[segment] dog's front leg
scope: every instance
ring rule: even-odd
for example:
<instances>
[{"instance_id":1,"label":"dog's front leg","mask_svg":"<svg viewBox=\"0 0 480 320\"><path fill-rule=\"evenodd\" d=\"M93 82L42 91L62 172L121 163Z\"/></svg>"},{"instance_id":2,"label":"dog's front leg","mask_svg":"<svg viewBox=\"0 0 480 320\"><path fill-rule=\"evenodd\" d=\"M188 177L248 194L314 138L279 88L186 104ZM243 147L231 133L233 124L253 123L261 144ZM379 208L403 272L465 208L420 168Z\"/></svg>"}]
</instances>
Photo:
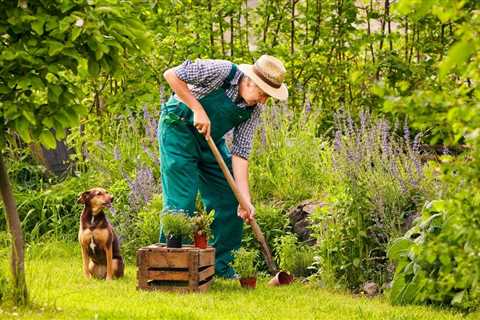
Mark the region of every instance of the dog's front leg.
<instances>
[{"instance_id":1,"label":"dog's front leg","mask_svg":"<svg viewBox=\"0 0 480 320\"><path fill-rule=\"evenodd\" d=\"M107 267L107 271L106 280L112 280L113 273L112 270L112 263L113 265L112 258L112 247L111 243L106 245L106 253Z\"/></svg>"},{"instance_id":2,"label":"dog's front leg","mask_svg":"<svg viewBox=\"0 0 480 320\"><path fill-rule=\"evenodd\" d=\"M86 247L82 244L81 247L82 251L83 269L84 276L88 279L90 279L92 276L89 270L89 261L88 252L88 248Z\"/></svg>"}]
</instances>

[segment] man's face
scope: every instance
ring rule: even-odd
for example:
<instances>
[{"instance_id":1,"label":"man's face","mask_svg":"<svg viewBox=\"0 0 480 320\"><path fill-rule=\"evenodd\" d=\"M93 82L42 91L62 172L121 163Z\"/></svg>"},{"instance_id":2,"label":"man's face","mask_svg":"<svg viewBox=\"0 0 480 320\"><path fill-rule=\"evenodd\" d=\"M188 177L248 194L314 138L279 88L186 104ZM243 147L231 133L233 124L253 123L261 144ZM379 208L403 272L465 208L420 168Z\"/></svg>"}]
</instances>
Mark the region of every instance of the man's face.
<instances>
[{"instance_id":1,"label":"man's face","mask_svg":"<svg viewBox=\"0 0 480 320\"><path fill-rule=\"evenodd\" d=\"M269 95L259 88L248 76L244 76L241 87L240 94L247 104L247 105L251 106L255 105L259 103L264 105L269 96Z\"/></svg>"}]
</instances>

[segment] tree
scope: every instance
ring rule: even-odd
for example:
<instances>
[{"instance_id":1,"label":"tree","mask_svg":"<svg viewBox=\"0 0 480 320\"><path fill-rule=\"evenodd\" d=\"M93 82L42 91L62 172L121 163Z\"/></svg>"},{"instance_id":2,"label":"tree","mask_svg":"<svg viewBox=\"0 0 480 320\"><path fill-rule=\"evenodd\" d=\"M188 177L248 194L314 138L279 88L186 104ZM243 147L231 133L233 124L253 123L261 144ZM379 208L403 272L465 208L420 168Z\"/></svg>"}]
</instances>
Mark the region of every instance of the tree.
<instances>
[{"instance_id":1,"label":"tree","mask_svg":"<svg viewBox=\"0 0 480 320\"><path fill-rule=\"evenodd\" d=\"M19 139L27 143L37 141L49 148L55 148L56 140L64 138L66 129L78 124L80 116L86 112L79 99L80 91L79 86L84 77L97 77L102 73L116 74L120 71L128 55L150 47L149 36L139 18L135 16L134 2L80 0L48 1L10 1L0 0L0 104L0 145L2 150L8 147L10 139ZM0 151L0 189L6 213L7 225L12 237L12 251L11 264L14 288L14 302L19 305L28 303L24 264L24 244L20 221L2 153ZM79 72L83 66L87 74Z\"/></svg>"}]
</instances>

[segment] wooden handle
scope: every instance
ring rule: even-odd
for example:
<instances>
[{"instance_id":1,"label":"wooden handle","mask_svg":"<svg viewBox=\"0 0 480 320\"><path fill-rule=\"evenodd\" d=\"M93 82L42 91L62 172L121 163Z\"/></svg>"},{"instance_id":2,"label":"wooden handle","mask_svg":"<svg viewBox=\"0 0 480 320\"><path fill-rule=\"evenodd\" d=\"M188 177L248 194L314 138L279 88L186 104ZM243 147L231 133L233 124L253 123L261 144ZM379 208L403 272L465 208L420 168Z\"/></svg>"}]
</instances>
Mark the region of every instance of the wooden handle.
<instances>
[{"instance_id":1,"label":"wooden handle","mask_svg":"<svg viewBox=\"0 0 480 320\"><path fill-rule=\"evenodd\" d=\"M248 208L249 204L248 202L240 192L229 170L215 144L211 137L206 138L208 144L228 183L241 207ZM272 258L271 252L269 247L262 232L255 219L253 218L250 222L251 227L254 234L260 245L263 255L264 255L269 272L273 275L277 273L277 269L275 264Z\"/></svg>"}]
</instances>

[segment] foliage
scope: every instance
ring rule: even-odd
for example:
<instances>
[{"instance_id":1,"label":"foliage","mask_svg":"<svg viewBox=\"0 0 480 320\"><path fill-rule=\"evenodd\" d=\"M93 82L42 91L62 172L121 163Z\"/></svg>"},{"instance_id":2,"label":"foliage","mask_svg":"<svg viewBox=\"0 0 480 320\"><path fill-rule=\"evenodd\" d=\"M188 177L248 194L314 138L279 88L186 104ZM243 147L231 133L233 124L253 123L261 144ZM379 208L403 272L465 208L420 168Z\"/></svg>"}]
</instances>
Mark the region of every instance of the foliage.
<instances>
[{"instance_id":1,"label":"foliage","mask_svg":"<svg viewBox=\"0 0 480 320\"><path fill-rule=\"evenodd\" d=\"M87 111L79 104L78 97L80 92L79 79L89 76L96 77L101 71L114 73L119 71L125 62L124 55L127 49L133 51L148 47L148 33L141 22L132 14L133 8L127 3L113 5L106 1L91 5L86 1L54 3L21 1L17 3L9 1L2 1L0 32L2 36L0 62L2 69L0 85L0 124L1 138L12 129L27 143L37 139L44 145L51 148L55 147L57 139L64 138L66 129L78 124L80 115Z\"/></svg>"},{"instance_id":2,"label":"foliage","mask_svg":"<svg viewBox=\"0 0 480 320\"><path fill-rule=\"evenodd\" d=\"M273 203L268 204L264 203L255 204L256 212L256 221L262 231L270 249L274 247L276 240L290 230L289 221L287 216L283 210ZM243 237L241 246L249 250L259 250L259 244L252 231L250 225L244 225ZM265 260L260 256L258 255L256 263L259 270L268 270Z\"/></svg>"},{"instance_id":3,"label":"foliage","mask_svg":"<svg viewBox=\"0 0 480 320\"><path fill-rule=\"evenodd\" d=\"M8 292L8 282L6 277L3 272L3 268L0 267L0 303L6 296Z\"/></svg>"},{"instance_id":4,"label":"foliage","mask_svg":"<svg viewBox=\"0 0 480 320\"><path fill-rule=\"evenodd\" d=\"M167 212L162 213L161 216L162 231L166 236L171 235L185 239L190 239L192 235L192 225L190 220L188 216L183 212L165 211Z\"/></svg>"},{"instance_id":5,"label":"foliage","mask_svg":"<svg viewBox=\"0 0 480 320\"><path fill-rule=\"evenodd\" d=\"M200 235L204 234L207 236L207 240L211 235L211 224L213 223L215 211L213 210L207 213L208 212L201 210L203 211L197 211L196 213L191 219L194 234L196 234Z\"/></svg>"},{"instance_id":6,"label":"foliage","mask_svg":"<svg viewBox=\"0 0 480 320\"><path fill-rule=\"evenodd\" d=\"M264 111L260 131L255 142L255 150L251 157L250 169L252 180L252 190L259 201L281 201L285 208L295 205L304 200L315 196L323 186L318 182L323 180L324 169L321 164L325 163L323 157L327 154L322 151L328 148L328 143L322 138L318 138L316 116L305 113L302 120L296 121L292 113L287 111L280 105L274 105L269 109Z\"/></svg>"},{"instance_id":7,"label":"foliage","mask_svg":"<svg viewBox=\"0 0 480 320\"><path fill-rule=\"evenodd\" d=\"M81 205L77 204L78 194L96 185L100 184L99 178L87 173L74 177L68 178L61 182L52 184L45 183L34 189L18 187L14 194L17 200L17 206L22 228L24 231L27 242L32 241L37 241L44 237L50 237L56 239L75 240L77 237L79 219L82 209ZM1 229L6 229L2 219ZM3 207L1 207L0 212L3 212Z\"/></svg>"},{"instance_id":8,"label":"foliage","mask_svg":"<svg viewBox=\"0 0 480 320\"><path fill-rule=\"evenodd\" d=\"M422 218L416 226L392 245L391 256L397 261L397 271L395 275L391 296L392 303L420 303L431 302L444 305L452 305L462 309L469 310L478 308L480 293L478 289L478 269L472 266L478 265L479 222L478 174L480 167L480 138L478 126L480 122L478 84L480 77L478 48L480 43L476 34L480 21L478 2L462 1L463 2L447 1L437 5L432 13L445 23L453 21L458 24L455 34L457 40L448 53L438 64L438 76L434 80L436 86L434 91L418 90L415 94L425 100L438 95L442 100L437 100L445 107L437 111L436 115L444 119L443 126L453 133L451 143L464 143L467 147L465 153L454 160L451 156L446 155L442 157L443 162L438 170L443 173L442 179L449 186L448 191L439 195L437 199L424 209ZM418 12L420 17L427 15L426 1L401 1L398 8L406 12ZM421 105L417 100L408 101L417 113Z\"/></svg>"},{"instance_id":9,"label":"foliage","mask_svg":"<svg viewBox=\"0 0 480 320\"><path fill-rule=\"evenodd\" d=\"M163 208L163 200L161 195L157 194L153 195L152 200L137 212L132 211L128 205L128 192L124 179L122 184L116 184L111 188L115 201L113 205L115 215L112 216L112 223L121 240L121 247L122 253L126 259L134 261L138 248L158 242L159 231L160 227L160 213Z\"/></svg>"},{"instance_id":10,"label":"foliage","mask_svg":"<svg viewBox=\"0 0 480 320\"><path fill-rule=\"evenodd\" d=\"M234 259L231 263L231 265L237 274L242 278L247 278L256 277L257 270L256 266L255 261L258 255L258 251L248 250L244 248L241 248L233 252Z\"/></svg>"},{"instance_id":11,"label":"foliage","mask_svg":"<svg viewBox=\"0 0 480 320\"><path fill-rule=\"evenodd\" d=\"M478 308L480 304L480 288L477 283L480 273L477 267L480 263L479 253L480 234L479 230L480 222L480 198L477 193L473 194L462 192L457 194L451 199L433 201L425 207L417 224L405 236L394 241L389 249L389 258L396 262L397 267L390 296L392 303L398 304L431 302L444 305L451 305L465 310Z\"/></svg>"},{"instance_id":12,"label":"foliage","mask_svg":"<svg viewBox=\"0 0 480 320\"><path fill-rule=\"evenodd\" d=\"M287 234L276 239L276 244L274 249L277 254L277 261L280 268L282 270L288 271L296 276L308 276L311 272L309 269L313 262L314 253L313 248L309 247L308 245L300 244L296 236L292 234Z\"/></svg>"},{"instance_id":13,"label":"foliage","mask_svg":"<svg viewBox=\"0 0 480 320\"><path fill-rule=\"evenodd\" d=\"M389 240L402 234L402 227L406 218L415 214L425 199L431 197L428 190L432 189L431 178L425 176L423 166L420 161L418 149L418 137L411 146L407 133L403 138L395 135L388 122L384 119L375 120L366 113L361 113L359 124L355 123L348 113L337 114L336 134L330 172L325 185L325 202L328 204L311 215L313 235L317 238L317 257L318 275L328 285L357 289L364 282L373 281L382 285L388 277L386 250Z\"/></svg>"}]
</instances>

